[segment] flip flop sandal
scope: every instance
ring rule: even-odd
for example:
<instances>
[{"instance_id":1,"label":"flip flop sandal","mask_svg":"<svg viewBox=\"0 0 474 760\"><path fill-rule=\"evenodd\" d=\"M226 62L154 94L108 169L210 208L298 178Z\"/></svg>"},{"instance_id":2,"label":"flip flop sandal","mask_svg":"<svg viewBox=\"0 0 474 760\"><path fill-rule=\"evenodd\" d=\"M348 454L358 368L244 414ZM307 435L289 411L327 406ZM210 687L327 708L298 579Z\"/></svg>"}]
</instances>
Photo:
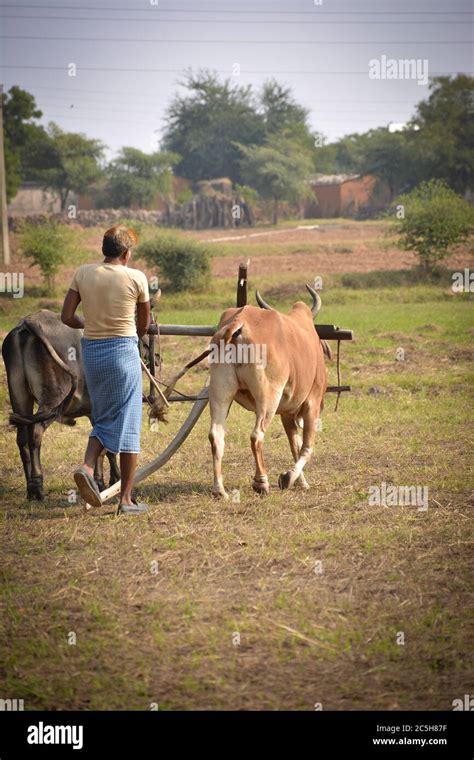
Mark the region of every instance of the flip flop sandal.
<instances>
[{"instance_id":1,"label":"flip flop sandal","mask_svg":"<svg viewBox=\"0 0 474 760\"><path fill-rule=\"evenodd\" d=\"M92 477L84 467L80 467L74 472L73 476L78 489L81 496L84 501L94 507L101 507L102 503L97 485Z\"/></svg>"},{"instance_id":2,"label":"flip flop sandal","mask_svg":"<svg viewBox=\"0 0 474 760\"><path fill-rule=\"evenodd\" d=\"M122 504L118 506L117 514L140 514L147 513L149 510L148 506L144 503L139 503L134 499L132 499L132 504L128 505Z\"/></svg>"}]
</instances>

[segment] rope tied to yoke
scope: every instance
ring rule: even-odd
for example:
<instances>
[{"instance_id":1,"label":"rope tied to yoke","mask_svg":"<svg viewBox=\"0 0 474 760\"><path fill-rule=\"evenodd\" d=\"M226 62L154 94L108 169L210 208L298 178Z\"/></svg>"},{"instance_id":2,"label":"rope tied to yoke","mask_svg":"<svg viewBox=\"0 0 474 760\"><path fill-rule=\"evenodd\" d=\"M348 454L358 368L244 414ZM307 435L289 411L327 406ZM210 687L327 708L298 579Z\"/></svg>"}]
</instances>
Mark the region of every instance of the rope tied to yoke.
<instances>
[{"instance_id":1,"label":"rope tied to yoke","mask_svg":"<svg viewBox=\"0 0 474 760\"><path fill-rule=\"evenodd\" d=\"M337 342L337 377L338 385L340 388L341 384L340 361L340 345L341 341L339 339ZM334 411L336 412L338 408L339 401L341 394L341 390L339 390L337 394Z\"/></svg>"}]
</instances>

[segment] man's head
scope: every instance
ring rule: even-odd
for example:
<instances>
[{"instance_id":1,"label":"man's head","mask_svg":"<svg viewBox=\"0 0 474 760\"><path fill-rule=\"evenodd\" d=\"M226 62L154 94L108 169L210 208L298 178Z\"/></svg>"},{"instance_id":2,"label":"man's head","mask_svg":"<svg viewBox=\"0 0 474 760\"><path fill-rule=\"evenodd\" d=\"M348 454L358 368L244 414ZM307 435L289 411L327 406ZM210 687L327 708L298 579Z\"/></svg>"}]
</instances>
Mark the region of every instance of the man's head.
<instances>
[{"instance_id":1,"label":"man's head","mask_svg":"<svg viewBox=\"0 0 474 760\"><path fill-rule=\"evenodd\" d=\"M105 231L102 247L102 252L105 258L117 259L126 264L129 260L132 248L136 244L138 239L136 233L132 230L123 225L117 225Z\"/></svg>"}]
</instances>

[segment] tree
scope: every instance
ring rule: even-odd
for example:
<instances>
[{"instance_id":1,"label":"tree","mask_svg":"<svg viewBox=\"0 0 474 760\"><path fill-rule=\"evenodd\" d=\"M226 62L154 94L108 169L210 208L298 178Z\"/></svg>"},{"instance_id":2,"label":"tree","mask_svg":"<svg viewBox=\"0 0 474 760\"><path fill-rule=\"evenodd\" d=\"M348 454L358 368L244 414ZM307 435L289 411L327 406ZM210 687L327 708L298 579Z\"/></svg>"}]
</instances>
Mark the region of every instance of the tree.
<instances>
[{"instance_id":1,"label":"tree","mask_svg":"<svg viewBox=\"0 0 474 760\"><path fill-rule=\"evenodd\" d=\"M297 103L294 99L289 88L279 84L276 80L272 79L264 83L260 97L260 111L263 117L266 135L278 133L284 131L288 133L294 132L298 133L302 125L306 129L308 138L311 140L311 136L307 127L307 123L308 111Z\"/></svg>"},{"instance_id":2,"label":"tree","mask_svg":"<svg viewBox=\"0 0 474 760\"><path fill-rule=\"evenodd\" d=\"M304 197L310 194L309 186L305 182L312 170L312 159L309 153L305 152L298 141L283 135L278 134L271 136L263 146L250 146L238 145L242 155L241 162L241 172L246 183L257 190L261 197L273 199L273 225L278 223L278 203L282 200L287 200L291 202L298 202Z\"/></svg>"},{"instance_id":3,"label":"tree","mask_svg":"<svg viewBox=\"0 0 474 760\"><path fill-rule=\"evenodd\" d=\"M421 182L433 178L444 179L456 192L463 193L474 186L474 77L461 74L454 77L435 77L430 84L431 93L428 98L418 104L415 115L403 131L391 133L387 128L381 127L362 134L349 134L334 144L318 149L315 165L330 173L346 172L371 173L387 181L394 195L411 189Z\"/></svg>"},{"instance_id":4,"label":"tree","mask_svg":"<svg viewBox=\"0 0 474 760\"><path fill-rule=\"evenodd\" d=\"M391 133L387 127L370 130L363 134L355 134L347 135L338 142L320 149L320 155L323 162L325 158L327 164L333 173L344 173L373 174L387 183L393 196L405 190L411 189L417 181L416 165L417 133L407 130ZM327 161L328 156L332 159L332 163Z\"/></svg>"},{"instance_id":5,"label":"tree","mask_svg":"<svg viewBox=\"0 0 474 760\"><path fill-rule=\"evenodd\" d=\"M47 161L51 159L51 145L47 134L43 127L34 122L42 116L42 112L37 108L34 96L17 86L13 86L3 97L4 144L5 156L7 195L8 201L15 196L22 181L26 179L34 179L36 170L46 165Z\"/></svg>"},{"instance_id":6,"label":"tree","mask_svg":"<svg viewBox=\"0 0 474 760\"><path fill-rule=\"evenodd\" d=\"M236 143L246 145L263 143L265 136L264 117L257 112L257 104L250 86L245 87L232 83L229 78L220 84L217 75L204 71L195 75L188 73L183 84L188 90L188 95L175 97L167 112L167 125L163 143L165 150L178 153L181 157L176 169L177 174L195 181L223 177L228 177L235 182L241 182L240 167L240 153Z\"/></svg>"},{"instance_id":7,"label":"tree","mask_svg":"<svg viewBox=\"0 0 474 760\"><path fill-rule=\"evenodd\" d=\"M293 99L290 89L273 80L266 81L260 93L254 93L251 86L240 86L230 79L220 82L216 74L205 70L194 75L189 71L183 84L187 90L186 95L176 97L167 111L167 126L163 144L165 149L177 152L182 157L176 169L177 174L195 180L229 177L234 183L242 183L239 145L261 145L274 134L284 133L310 152L314 147L314 141L307 124L308 112Z\"/></svg>"},{"instance_id":8,"label":"tree","mask_svg":"<svg viewBox=\"0 0 474 760\"><path fill-rule=\"evenodd\" d=\"M32 259L32 265L36 264L40 267L46 286L47 294L54 293L55 276L59 270L59 266L67 259L73 259L77 253L74 231L68 227L53 220L49 220L43 224L38 225L30 224L22 224L19 237L20 249L24 256Z\"/></svg>"},{"instance_id":9,"label":"tree","mask_svg":"<svg viewBox=\"0 0 474 760\"><path fill-rule=\"evenodd\" d=\"M390 189L392 197L402 191L411 189L417 183L416 164L415 158L416 154L416 133L411 133L407 130L396 132L390 132L388 128L371 129L366 135L360 136L359 145L360 150L358 172L373 174L387 183Z\"/></svg>"},{"instance_id":10,"label":"tree","mask_svg":"<svg viewBox=\"0 0 474 760\"><path fill-rule=\"evenodd\" d=\"M321 133L319 133L319 145L315 151L314 162L314 170L319 173L326 174L332 174L337 173L335 168L336 166L336 161L337 143L327 143L325 136Z\"/></svg>"},{"instance_id":11,"label":"tree","mask_svg":"<svg viewBox=\"0 0 474 760\"><path fill-rule=\"evenodd\" d=\"M467 239L474 230L474 209L450 188L444 181L433 179L422 183L408 194L402 195L397 199L397 205L403 209L403 217L395 221L392 228L400 234L399 245L402 249L414 251L419 257L422 265L428 273L432 271L437 262L448 256L453 246Z\"/></svg>"},{"instance_id":12,"label":"tree","mask_svg":"<svg viewBox=\"0 0 474 760\"><path fill-rule=\"evenodd\" d=\"M52 160L48 167L37 172L37 176L43 183L45 187L58 193L61 203L61 211L65 210L70 192L83 193L87 191L90 186L101 177L102 171L100 162L103 157L105 146L99 140L88 138L83 133L70 133L62 131L54 122L49 124L48 131L53 150Z\"/></svg>"},{"instance_id":13,"label":"tree","mask_svg":"<svg viewBox=\"0 0 474 760\"><path fill-rule=\"evenodd\" d=\"M456 77L443 76L433 78L430 84L430 94L428 99L419 103L413 122L420 129L418 142L419 146L418 160L422 167L423 178L427 179L431 177L443 179L459 193L465 193L467 189L474 189L474 77L459 73Z\"/></svg>"},{"instance_id":14,"label":"tree","mask_svg":"<svg viewBox=\"0 0 474 760\"><path fill-rule=\"evenodd\" d=\"M108 169L108 187L113 207L129 207L135 204L142 208L150 206L158 193L166 196L170 194L172 187L172 166L179 161L179 156L173 153L157 152L147 154L137 149L130 147L123 147L118 156L110 165Z\"/></svg>"}]
</instances>

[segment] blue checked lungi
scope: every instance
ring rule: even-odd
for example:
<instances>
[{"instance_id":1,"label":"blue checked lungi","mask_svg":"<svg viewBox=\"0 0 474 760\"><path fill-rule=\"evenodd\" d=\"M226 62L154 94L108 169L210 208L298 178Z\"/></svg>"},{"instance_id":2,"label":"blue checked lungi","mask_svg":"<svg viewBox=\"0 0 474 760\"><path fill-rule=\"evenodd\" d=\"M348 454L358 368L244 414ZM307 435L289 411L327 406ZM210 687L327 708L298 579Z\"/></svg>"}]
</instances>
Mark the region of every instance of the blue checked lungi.
<instances>
[{"instance_id":1,"label":"blue checked lungi","mask_svg":"<svg viewBox=\"0 0 474 760\"><path fill-rule=\"evenodd\" d=\"M96 437L109 452L116 453L140 453L140 436L142 412L142 378L137 335L128 337L114 337L102 339L81 339L84 372L92 408L91 420L93 427L90 436Z\"/></svg>"}]
</instances>

